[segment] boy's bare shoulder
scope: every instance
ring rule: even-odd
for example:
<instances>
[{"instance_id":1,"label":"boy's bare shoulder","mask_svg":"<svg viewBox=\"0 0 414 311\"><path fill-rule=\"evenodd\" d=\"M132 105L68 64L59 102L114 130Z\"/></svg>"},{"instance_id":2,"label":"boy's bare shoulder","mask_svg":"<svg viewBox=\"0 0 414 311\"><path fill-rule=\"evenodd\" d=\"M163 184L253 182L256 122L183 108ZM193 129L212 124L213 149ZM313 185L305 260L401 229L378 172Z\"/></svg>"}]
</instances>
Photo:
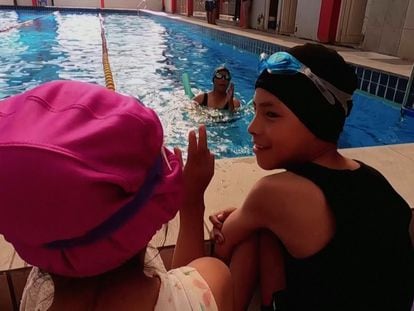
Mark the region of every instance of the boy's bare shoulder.
<instances>
[{"instance_id":1,"label":"boy's bare shoulder","mask_svg":"<svg viewBox=\"0 0 414 311\"><path fill-rule=\"evenodd\" d=\"M257 202L256 209L261 209L264 214L271 212L274 216L276 211L291 214L299 211L305 207L309 209L313 206L317 207L322 206L326 206L326 200L322 191L318 186L311 181L303 177L287 171L280 173L266 176L257 181L251 191L252 197L256 198Z\"/></svg>"},{"instance_id":2,"label":"boy's bare shoulder","mask_svg":"<svg viewBox=\"0 0 414 311\"><path fill-rule=\"evenodd\" d=\"M256 188L264 193L272 194L274 195L296 193L315 195L321 193L321 190L313 182L308 179L301 176L288 171L283 172L270 175L263 177L255 184L254 188Z\"/></svg>"},{"instance_id":3,"label":"boy's bare shoulder","mask_svg":"<svg viewBox=\"0 0 414 311\"><path fill-rule=\"evenodd\" d=\"M263 226L274 232L284 244L291 254L298 257L304 257L313 254L327 244L333 235L335 225L333 216L326 199L321 189L311 181L305 178L290 172L281 173L267 176L258 181L253 191L257 191L257 198L260 198L260 206L255 206L264 222Z\"/></svg>"}]
</instances>

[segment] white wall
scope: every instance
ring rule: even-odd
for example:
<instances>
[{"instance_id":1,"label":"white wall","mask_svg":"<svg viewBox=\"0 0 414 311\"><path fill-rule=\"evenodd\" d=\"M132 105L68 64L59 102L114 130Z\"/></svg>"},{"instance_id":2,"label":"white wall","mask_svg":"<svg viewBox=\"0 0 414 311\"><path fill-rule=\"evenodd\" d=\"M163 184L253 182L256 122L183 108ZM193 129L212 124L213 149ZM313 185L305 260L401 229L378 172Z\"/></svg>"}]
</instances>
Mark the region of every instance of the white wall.
<instances>
[{"instance_id":1,"label":"white wall","mask_svg":"<svg viewBox=\"0 0 414 311\"><path fill-rule=\"evenodd\" d=\"M405 22L403 27L398 54L400 57L409 59L414 60L414 0L410 0L410 2L407 11Z\"/></svg>"},{"instance_id":2,"label":"white wall","mask_svg":"<svg viewBox=\"0 0 414 311\"><path fill-rule=\"evenodd\" d=\"M375 51L381 53L392 55L398 55L399 53L403 30L406 29L405 35L410 35L410 29L413 29L414 10L412 0L384 0L380 1L376 0L369 0L367 6L364 28L364 40L362 44L363 49ZM407 12L410 4L411 11L411 21L406 19L408 15ZM404 44L402 50L406 50L405 45ZM411 56L413 59L414 55Z\"/></svg>"},{"instance_id":3,"label":"white wall","mask_svg":"<svg viewBox=\"0 0 414 311\"><path fill-rule=\"evenodd\" d=\"M320 12L321 8L321 0L298 0L296 15L296 29L295 36L299 37L313 40L317 41L317 33L318 29Z\"/></svg>"},{"instance_id":4,"label":"white wall","mask_svg":"<svg viewBox=\"0 0 414 311\"><path fill-rule=\"evenodd\" d=\"M266 0L253 0L252 3L251 11L250 16L250 27L256 29L258 25L257 20L258 16L261 14L266 15L266 9L267 5Z\"/></svg>"},{"instance_id":5,"label":"white wall","mask_svg":"<svg viewBox=\"0 0 414 311\"><path fill-rule=\"evenodd\" d=\"M165 11L169 13L173 13L172 12L171 0L166 0L164 1L165 5Z\"/></svg>"},{"instance_id":6,"label":"white wall","mask_svg":"<svg viewBox=\"0 0 414 311\"><path fill-rule=\"evenodd\" d=\"M54 1L55 6L62 7L84 7L99 8L100 6L100 0L54 0Z\"/></svg>"},{"instance_id":7,"label":"white wall","mask_svg":"<svg viewBox=\"0 0 414 311\"><path fill-rule=\"evenodd\" d=\"M32 6L32 0L17 0L17 4L23 6Z\"/></svg>"},{"instance_id":8,"label":"white wall","mask_svg":"<svg viewBox=\"0 0 414 311\"><path fill-rule=\"evenodd\" d=\"M0 0L0 5L14 5L14 4L13 0Z\"/></svg>"},{"instance_id":9,"label":"white wall","mask_svg":"<svg viewBox=\"0 0 414 311\"><path fill-rule=\"evenodd\" d=\"M162 7L162 1L160 0L105 0L105 8L116 8L133 9L137 9L138 4L140 6L139 7L143 9L145 8L150 10L161 11Z\"/></svg>"}]
</instances>

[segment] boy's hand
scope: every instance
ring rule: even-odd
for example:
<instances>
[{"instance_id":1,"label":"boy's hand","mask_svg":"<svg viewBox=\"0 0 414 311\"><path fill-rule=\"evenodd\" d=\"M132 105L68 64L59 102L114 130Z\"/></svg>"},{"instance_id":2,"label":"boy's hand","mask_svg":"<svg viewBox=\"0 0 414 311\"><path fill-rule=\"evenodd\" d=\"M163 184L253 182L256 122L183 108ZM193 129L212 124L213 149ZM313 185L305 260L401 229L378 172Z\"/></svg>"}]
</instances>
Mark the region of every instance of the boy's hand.
<instances>
[{"instance_id":1,"label":"boy's hand","mask_svg":"<svg viewBox=\"0 0 414 311\"><path fill-rule=\"evenodd\" d=\"M209 216L209 219L213 226L213 228L211 232L211 238L218 244L223 244L225 241L224 237L221 231L223 225L228 216L237 208L228 208L224 210Z\"/></svg>"},{"instance_id":2,"label":"boy's hand","mask_svg":"<svg viewBox=\"0 0 414 311\"><path fill-rule=\"evenodd\" d=\"M188 141L188 155L186 163L183 170L185 193L186 199L191 201L195 200L202 199L205 191L211 180L214 174L214 155L209 150L207 144L207 135L205 126L201 125L199 128L199 136L197 141L196 131L190 131ZM182 163L182 155L180 149L176 148L173 150Z\"/></svg>"}]
</instances>

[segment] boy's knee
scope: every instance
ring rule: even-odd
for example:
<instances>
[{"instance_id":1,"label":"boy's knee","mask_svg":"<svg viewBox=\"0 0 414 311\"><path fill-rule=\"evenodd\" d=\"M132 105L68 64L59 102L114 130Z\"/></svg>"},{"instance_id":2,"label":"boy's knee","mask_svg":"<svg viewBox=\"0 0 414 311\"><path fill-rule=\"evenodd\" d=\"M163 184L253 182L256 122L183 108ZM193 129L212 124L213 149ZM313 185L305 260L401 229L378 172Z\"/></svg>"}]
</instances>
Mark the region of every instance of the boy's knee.
<instances>
[{"instance_id":1,"label":"boy's knee","mask_svg":"<svg viewBox=\"0 0 414 311\"><path fill-rule=\"evenodd\" d=\"M232 310L233 304L233 287L231 275L229 268L221 261L215 258L209 257L200 258L190 263L189 266L194 267L204 279L207 283L214 297L219 310Z\"/></svg>"}]
</instances>

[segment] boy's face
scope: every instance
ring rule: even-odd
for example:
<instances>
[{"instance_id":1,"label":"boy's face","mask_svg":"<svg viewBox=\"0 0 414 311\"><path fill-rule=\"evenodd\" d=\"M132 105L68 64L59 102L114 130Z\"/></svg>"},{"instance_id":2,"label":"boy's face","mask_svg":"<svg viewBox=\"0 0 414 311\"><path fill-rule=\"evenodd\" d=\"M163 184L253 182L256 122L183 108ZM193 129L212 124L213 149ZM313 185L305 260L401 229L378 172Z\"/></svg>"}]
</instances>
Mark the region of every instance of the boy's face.
<instances>
[{"instance_id":1,"label":"boy's face","mask_svg":"<svg viewBox=\"0 0 414 311\"><path fill-rule=\"evenodd\" d=\"M269 92L261 88L257 88L254 96L255 116L248 128L249 133L252 135L254 144L253 149L259 166L264 169L286 168L289 165L301 163L308 161L313 153L312 148L317 139L296 116L292 111L275 96Z\"/></svg>"}]
</instances>

